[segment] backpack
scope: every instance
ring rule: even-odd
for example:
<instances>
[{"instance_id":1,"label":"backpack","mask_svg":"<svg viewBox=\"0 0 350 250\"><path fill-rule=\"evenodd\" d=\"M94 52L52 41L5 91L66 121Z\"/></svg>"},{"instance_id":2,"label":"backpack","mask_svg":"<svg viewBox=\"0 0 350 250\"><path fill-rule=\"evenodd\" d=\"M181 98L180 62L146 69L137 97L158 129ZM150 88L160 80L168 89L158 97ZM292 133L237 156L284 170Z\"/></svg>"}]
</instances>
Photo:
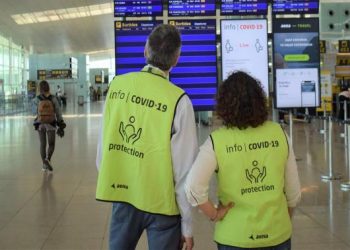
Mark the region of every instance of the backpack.
<instances>
[{"instance_id":1,"label":"backpack","mask_svg":"<svg viewBox=\"0 0 350 250\"><path fill-rule=\"evenodd\" d=\"M42 95L38 96L39 101L38 108L38 116L37 121L41 123L45 123L49 124L54 122L56 118L55 116L55 112L54 105L52 101L52 97L51 95L47 97L46 97Z\"/></svg>"}]
</instances>

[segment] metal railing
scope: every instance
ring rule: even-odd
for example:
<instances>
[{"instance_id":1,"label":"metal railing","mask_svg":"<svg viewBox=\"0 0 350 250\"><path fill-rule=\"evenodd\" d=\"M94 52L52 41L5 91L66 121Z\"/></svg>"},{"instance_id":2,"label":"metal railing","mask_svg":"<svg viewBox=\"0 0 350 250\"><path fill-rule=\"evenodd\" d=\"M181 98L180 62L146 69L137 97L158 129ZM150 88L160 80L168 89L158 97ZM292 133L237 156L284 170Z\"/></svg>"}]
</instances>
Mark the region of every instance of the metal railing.
<instances>
[{"instance_id":1,"label":"metal railing","mask_svg":"<svg viewBox=\"0 0 350 250\"><path fill-rule=\"evenodd\" d=\"M311 121L312 119L319 120L323 121L323 127L319 132L324 135L324 143L327 144L326 150L327 160L327 173L321 175L321 179L330 181L342 179L342 176L334 171L333 164L333 124L336 123L344 126L344 132L342 137L344 138L344 148L346 152L346 156L347 160L344 162L345 172L348 174L347 179L341 183L341 190L350 190L350 149L349 145L350 141L349 131L350 127L350 119L348 119L348 109L347 107L348 101L336 102L344 106L344 119L333 116L334 114L326 112L326 105L321 105L324 107L322 116L314 115L309 115L307 112L303 113L297 112L291 109L287 111L285 110L277 110L282 113L289 114L289 121L290 131L291 145L293 148L293 121L292 116L303 117L307 122L307 120ZM330 103L334 104L333 102L325 101L326 103Z\"/></svg>"},{"instance_id":2,"label":"metal railing","mask_svg":"<svg viewBox=\"0 0 350 250\"><path fill-rule=\"evenodd\" d=\"M32 109L32 98L27 96L28 95L0 95L0 116L12 115L17 114L23 113L26 114L31 113Z\"/></svg>"}]
</instances>

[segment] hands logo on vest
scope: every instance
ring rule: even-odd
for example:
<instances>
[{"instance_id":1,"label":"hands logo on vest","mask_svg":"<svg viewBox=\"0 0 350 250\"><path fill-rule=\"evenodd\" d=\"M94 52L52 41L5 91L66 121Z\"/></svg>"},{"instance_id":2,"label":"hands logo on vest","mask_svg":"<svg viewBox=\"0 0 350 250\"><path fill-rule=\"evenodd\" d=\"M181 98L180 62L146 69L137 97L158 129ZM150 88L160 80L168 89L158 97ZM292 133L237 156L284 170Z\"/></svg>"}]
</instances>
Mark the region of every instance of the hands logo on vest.
<instances>
[{"instance_id":1,"label":"hands logo on vest","mask_svg":"<svg viewBox=\"0 0 350 250\"><path fill-rule=\"evenodd\" d=\"M241 188L241 195L247 195L259 192L273 191L276 187L273 185L268 185L262 184L267 174L267 171L265 166L261 167L258 167L258 161L254 160L252 163L252 167L253 167L251 170L247 169L245 171L245 175L246 179L251 183L250 187L245 188Z\"/></svg>"},{"instance_id":2,"label":"hands logo on vest","mask_svg":"<svg viewBox=\"0 0 350 250\"><path fill-rule=\"evenodd\" d=\"M250 172L247 168L246 171L246 177L250 182L251 183L262 183L264 179L266 176L266 169L265 165L262 169L262 171L258 166L257 168L258 162L259 161L253 161L252 165L253 164L254 167Z\"/></svg>"},{"instance_id":3,"label":"hands logo on vest","mask_svg":"<svg viewBox=\"0 0 350 250\"><path fill-rule=\"evenodd\" d=\"M119 132L124 142L133 144L140 139L142 131L142 128L139 128L136 133L135 125L134 127L133 123L135 122L135 118L136 117L132 116L129 118L129 122L131 122L125 126L123 122L120 123Z\"/></svg>"},{"instance_id":4,"label":"hands logo on vest","mask_svg":"<svg viewBox=\"0 0 350 250\"><path fill-rule=\"evenodd\" d=\"M128 144L133 144L138 141L141 137L142 132L142 128L135 128L134 124L136 119L132 115L129 119L128 124L124 125L124 121L120 122L119 129L119 133L123 141L124 142ZM131 156L143 159L144 157L144 152L138 151L137 148L127 145L114 143L110 143L109 146L109 152L114 151L118 151L126 154Z\"/></svg>"}]
</instances>

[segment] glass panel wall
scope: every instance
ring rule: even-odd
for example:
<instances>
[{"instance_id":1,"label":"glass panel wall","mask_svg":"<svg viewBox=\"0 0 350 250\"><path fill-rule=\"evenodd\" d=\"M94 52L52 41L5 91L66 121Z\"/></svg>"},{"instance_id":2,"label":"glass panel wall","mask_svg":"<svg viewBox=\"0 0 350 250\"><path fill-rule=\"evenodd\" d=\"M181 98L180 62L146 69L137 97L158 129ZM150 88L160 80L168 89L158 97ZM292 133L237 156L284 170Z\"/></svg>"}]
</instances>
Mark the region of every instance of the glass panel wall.
<instances>
[{"instance_id":1,"label":"glass panel wall","mask_svg":"<svg viewBox=\"0 0 350 250\"><path fill-rule=\"evenodd\" d=\"M28 54L21 46L14 43L10 39L0 35L0 115L5 115L17 113L24 112L28 109L28 102L26 93L27 87L27 80L29 79Z\"/></svg>"}]
</instances>

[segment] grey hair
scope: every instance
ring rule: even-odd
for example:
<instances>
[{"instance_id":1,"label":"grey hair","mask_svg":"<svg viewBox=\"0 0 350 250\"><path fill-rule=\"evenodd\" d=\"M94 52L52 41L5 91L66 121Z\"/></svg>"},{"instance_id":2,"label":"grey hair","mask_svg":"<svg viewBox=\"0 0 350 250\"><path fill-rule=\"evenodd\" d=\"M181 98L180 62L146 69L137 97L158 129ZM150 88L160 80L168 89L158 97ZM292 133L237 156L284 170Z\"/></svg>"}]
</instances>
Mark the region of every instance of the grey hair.
<instances>
[{"instance_id":1,"label":"grey hair","mask_svg":"<svg viewBox=\"0 0 350 250\"><path fill-rule=\"evenodd\" d=\"M156 27L149 36L147 40L146 46L147 56L147 63L166 71L170 69L175 64L178 57L180 53L181 46L181 42L180 33L175 26L166 24L161 24Z\"/></svg>"}]
</instances>

